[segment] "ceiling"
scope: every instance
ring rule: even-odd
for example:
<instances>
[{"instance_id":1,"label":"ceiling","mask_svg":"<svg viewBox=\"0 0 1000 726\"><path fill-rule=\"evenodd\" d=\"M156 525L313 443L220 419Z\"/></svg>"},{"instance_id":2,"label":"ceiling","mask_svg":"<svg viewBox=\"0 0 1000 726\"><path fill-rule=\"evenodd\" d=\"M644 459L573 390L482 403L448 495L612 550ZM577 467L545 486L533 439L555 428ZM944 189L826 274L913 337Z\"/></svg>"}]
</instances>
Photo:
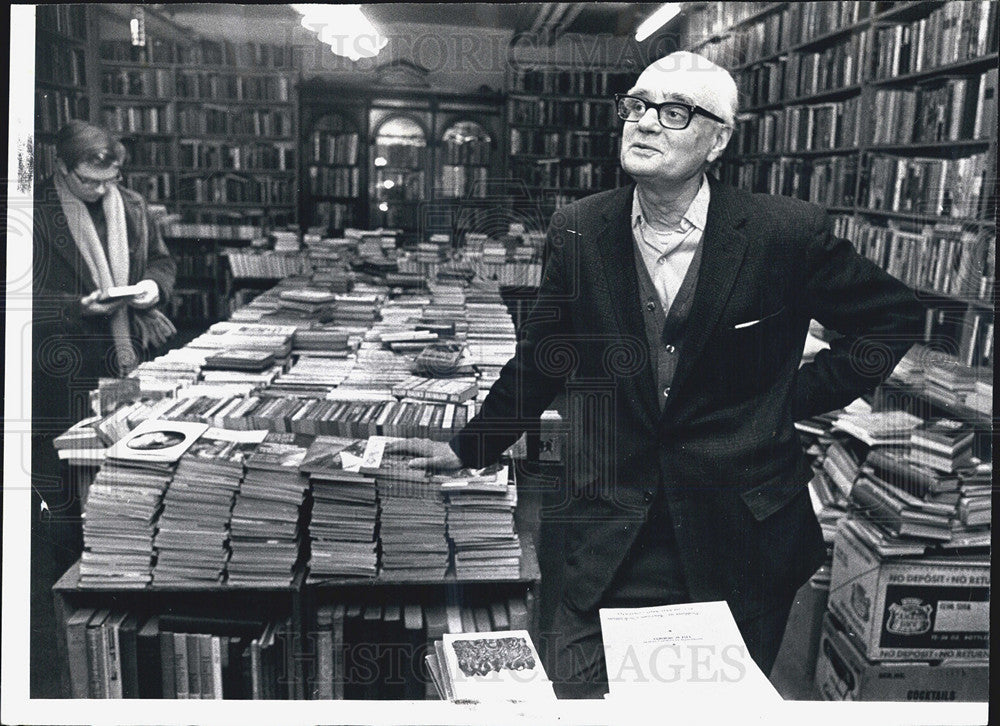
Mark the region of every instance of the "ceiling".
<instances>
[{"instance_id":1,"label":"ceiling","mask_svg":"<svg viewBox=\"0 0 1000 726\"><path fill-rule=\"evenodd\" d=\"M660 3L593 2L587 3L389 3L363 4L363 11L376 26L403 23L430 25L440 24L510 30L516 33L534 32L554 38L565 32L592 34L607 33L622 35L633 33L639 22L659 7Z\"/></svg>"},{"instance_id":2,"label":"ceiling","mask_svg":"<svg viewBox=\"0 0 1000 726\"><path fill-rule=\"evenodd\" d=\"M639 23L659 7L660 3L593 2L581 3L407 3L385 2L362 5L364 13L378 27L395 27L408 24L427 26L442 25L504 30L514 33L533 33L542 41L552 42L564 33L627 35L634 33ZM272 35L274 31L268 24L297 23L298 14L286 4L254 5L245 4L161 3L148 6L182 22L189 17L201 17L201 31L211 35L212 27L239 18L244 32Z\"/></svg>"}]
</instances>

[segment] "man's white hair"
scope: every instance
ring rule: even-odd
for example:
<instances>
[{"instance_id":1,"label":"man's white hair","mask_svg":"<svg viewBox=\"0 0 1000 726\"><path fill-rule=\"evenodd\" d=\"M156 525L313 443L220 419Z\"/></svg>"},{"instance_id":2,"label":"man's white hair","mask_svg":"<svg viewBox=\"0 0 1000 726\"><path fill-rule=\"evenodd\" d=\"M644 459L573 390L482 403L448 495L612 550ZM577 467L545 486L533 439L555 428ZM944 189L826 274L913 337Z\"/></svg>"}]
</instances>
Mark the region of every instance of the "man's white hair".
<instances>
[{"instance_id":1,"label":"man's white hair","mask_svg":"<svg viewBox=\"0 0 1000 726\"><path fill-rule=\"evenodd\" d=\"M653 62L649 67L664 71L687 71L703 74L706 88L710 91L718 105L709 109L718 113L730 126L734 126L738 110L738 89L734 79L728 71L702 55L686 51L676 51Z\"/></svg>"}]
</instances>

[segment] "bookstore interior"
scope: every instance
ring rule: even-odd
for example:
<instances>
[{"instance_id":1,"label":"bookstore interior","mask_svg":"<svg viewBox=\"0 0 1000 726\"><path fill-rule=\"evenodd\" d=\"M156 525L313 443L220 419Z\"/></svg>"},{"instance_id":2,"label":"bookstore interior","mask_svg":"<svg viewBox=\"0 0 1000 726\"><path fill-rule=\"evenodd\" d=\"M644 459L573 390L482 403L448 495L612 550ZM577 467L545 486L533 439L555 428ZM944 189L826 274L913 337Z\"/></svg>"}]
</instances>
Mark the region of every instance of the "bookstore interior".
<instances>
[{"instance_id":1,"label":"bookstore interior","mask_svg":"<svg viewBox=\"0 0 1000 726\"><path fill-rule=\"evenodd\" d=\"M35 11L34 151L35 255L33 378L58 382L32 412L31 698L142 699L546 700L561 692L549 664L575 560L620 540L578 542L567 501L609 494L580 491L575 418L613 416L615 380L573 379L486 468L418 467L398 438L454 443L493 394L509 396L518 371L503 368L519 349L529 357L536 298L560 273L566 207L596 193L630 187L621 147L631 132L680 137L670 113L701 129L725 120L699 106L624 99L646 66L675 51L690 51L730 72L739 98L731 141L712 164L708 224L725 187L804 200L778 209L823 209L832 237L850 241L858 265L905 284L920 302L920 330L896 367L888 345L864 355L870 389L787 426L812 470L802 481L826 547L826 561L799 582L776 657L754 687L786 701L986 702L988 691L998 54L996 2L761 2L294 5L130 4L38 5ZM611 664L630 637L654 643L657 627L714 643L740 613L673 604L600 612L612 697L634 685ZM54 200L79 250L80 283L38 282L46 230L39 211ZM825 321L803 319L801 366L826 365L856 320L832 311ZM93 136L75 120L105 129L125 148L109 168L71 150ZM778 495L739 493L751 510L716 526L765 527ZM171 278L152 287L121 273L122 223L132 254ZM585 367L594 340L552 352L545 376ZM116 324L131 319L142 350L128 366ZM748 359L745 375L718 384L729 393L761 389ZM722 428L722 419L679 400L673 411ZM103 348L71 336L105 319ZM117 375L88 364L117 350ZM98 231L108 260L93 260ZM653 683L669 698L679 685ZM624 447L625 429L607 445Z\"/></svg>"}]
</instances>

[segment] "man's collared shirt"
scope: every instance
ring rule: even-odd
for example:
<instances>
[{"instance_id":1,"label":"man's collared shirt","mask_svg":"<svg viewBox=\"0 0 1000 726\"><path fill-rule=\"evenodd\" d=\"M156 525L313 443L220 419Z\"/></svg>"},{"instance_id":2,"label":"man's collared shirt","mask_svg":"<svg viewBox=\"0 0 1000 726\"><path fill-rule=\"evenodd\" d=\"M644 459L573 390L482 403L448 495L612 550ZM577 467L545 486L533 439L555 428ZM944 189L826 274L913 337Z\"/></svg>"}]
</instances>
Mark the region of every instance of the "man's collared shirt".
<instances>
[{"instance_id":1,"label":"man's collared shirt","mask_svg":"<svg viewBox=\"0 0 1000 726\"><path fill-rule=\"evenodd\" d=\"M664 312L668 311L680 288L697 248L703 237L710 197L710 189L707 177L703 175L701 186L676 228L672 230L664 230L651 227L645 220L639 200L638 189L634 191L631 217L634 242L639 251L655 287Z\"/></svg>"}]
</instances>

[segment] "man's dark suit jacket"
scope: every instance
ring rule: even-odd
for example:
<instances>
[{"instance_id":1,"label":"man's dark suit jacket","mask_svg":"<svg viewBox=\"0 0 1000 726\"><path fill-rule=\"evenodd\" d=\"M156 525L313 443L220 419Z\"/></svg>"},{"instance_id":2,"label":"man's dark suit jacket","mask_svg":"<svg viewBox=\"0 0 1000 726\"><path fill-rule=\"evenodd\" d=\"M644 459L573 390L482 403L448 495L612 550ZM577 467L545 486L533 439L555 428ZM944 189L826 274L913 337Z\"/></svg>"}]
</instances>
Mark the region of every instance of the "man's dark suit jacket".
<instances>
[{"instance_id":1,"label":"man's dark suit jacket","mask_svg":"<svg viewBox=\"0 0 1000 726\"><path fill-rule=\"evenodd\" d=\"M545 269L536 304L525 325L514 358L505 366L478 415L450 444L467 466L482 466L495 460L562 390L567 391L570 439L568 496L559 517L568 520L564 598L583 612L595 606L628 553L659 487L663 486L690 595L696 601L727 600L737 620L760 613L804 583L824 560L824 546L805 486L812 473L792 422L845 405L883 380L918 336L922 308L911 290L860 255L848 241L832 236L828 216L818 207L795 199L747 193L710 180L711 194L698 281L670 393L661 412L642 315L630 220L634 186L586 197L556 213L548 232ZM844 335L807 365L798 367L810 318Z\"/></svg>"}]
</instances>

